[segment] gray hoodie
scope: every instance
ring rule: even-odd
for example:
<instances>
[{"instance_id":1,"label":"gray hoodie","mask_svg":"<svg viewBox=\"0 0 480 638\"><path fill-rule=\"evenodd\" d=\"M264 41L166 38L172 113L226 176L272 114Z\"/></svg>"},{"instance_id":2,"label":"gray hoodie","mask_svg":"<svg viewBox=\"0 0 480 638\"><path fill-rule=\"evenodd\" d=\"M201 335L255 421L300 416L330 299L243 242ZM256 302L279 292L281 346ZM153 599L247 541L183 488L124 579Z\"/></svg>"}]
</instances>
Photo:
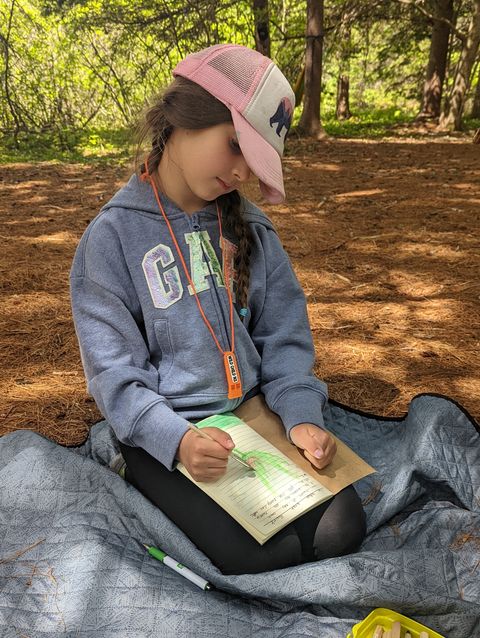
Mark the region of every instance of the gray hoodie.
<instances>
[{"instance_id":1,"label":"gray hoodie","mask_svg":"<svg viewBox=\"0 0 480 638\"><path fill-rule=\"evenodd\" d=\"M74 319L89 391L120 441L128 445L141 447L171 470L178 446L187 429L187 422L235 409L243 399L228 399L223 358L202 317L151 187L134 175L102 209L86 230L78 246L71 271L71 295ZM322 408L327 398L326 386L313 375L314 351L306 310L305 297L273 226L265 214L250 202L242 199L253 236L247 315L243 321L234 307L235 348L244 394L259 385L270 409L280 416L288 433L295 424L306 422L323 426ZM230 350L229 301L222 274L222 257L216 208L214 202L190 216L162 194L162 202L206 315L223 349ZM224 269L231 268L236 241L223 230L226 243L223 253Z\"/></svg>"}]
</instances>

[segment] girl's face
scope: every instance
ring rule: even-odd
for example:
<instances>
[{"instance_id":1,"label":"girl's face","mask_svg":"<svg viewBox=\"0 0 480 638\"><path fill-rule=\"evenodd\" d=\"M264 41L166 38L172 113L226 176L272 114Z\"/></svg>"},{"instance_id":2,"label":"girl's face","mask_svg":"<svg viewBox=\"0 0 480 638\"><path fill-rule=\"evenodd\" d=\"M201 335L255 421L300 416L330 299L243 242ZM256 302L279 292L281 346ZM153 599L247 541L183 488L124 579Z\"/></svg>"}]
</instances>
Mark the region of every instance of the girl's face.
<instances>
[{"instance_id":1,"label":"girl's face","mask_svg":"<svg viewBox=\"0 0 480 638\"><path fill-rule=\"evenodd\" d=\"M200 130L175 129L169 139L159 167L159 177L167 195L187 212L191 213L205 206L207 202L212 201L221 195L234 190L250 178L251 172L241 152L233 124L225 123Z\"/></svg>"}]
</instances>

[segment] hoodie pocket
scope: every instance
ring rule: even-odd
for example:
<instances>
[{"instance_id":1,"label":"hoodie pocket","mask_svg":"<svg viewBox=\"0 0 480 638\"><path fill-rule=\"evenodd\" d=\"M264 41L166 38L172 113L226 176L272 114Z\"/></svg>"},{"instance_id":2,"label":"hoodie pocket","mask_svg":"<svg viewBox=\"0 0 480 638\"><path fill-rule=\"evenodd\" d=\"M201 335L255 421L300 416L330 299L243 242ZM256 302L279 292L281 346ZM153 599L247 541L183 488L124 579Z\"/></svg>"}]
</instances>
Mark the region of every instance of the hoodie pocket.
<instances>
[{"instance_id":1,"label":"hoodie pocket","mask_svg":"<svg viewBox=\"0 0 480 638\"><path fill-rule=\"evenodd\" d=\"M154 321L154 330L160 353L160 357L158 365L159 379L160 382L167 377L172 368L174 361L174 351L172 345L168 319L159 319Z\"/></svg>"}]
</instances>

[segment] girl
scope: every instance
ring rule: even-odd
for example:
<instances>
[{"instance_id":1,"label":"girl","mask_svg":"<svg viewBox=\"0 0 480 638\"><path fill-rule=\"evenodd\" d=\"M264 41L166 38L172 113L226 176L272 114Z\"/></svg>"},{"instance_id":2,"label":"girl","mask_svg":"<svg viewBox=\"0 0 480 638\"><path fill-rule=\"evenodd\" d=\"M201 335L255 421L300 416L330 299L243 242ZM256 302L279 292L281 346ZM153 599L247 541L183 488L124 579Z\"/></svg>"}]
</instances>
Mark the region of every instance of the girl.
<instances>
[{"instance_id":1,"label":"girl","mask_svg":"<svg viewBox=\"0 0 480 638\"><path fill-rule=\"evenodd\" d=\"M152 149L136 173L114 196L87 229L77 249L71 273L71 293L75 325L90 393L117 435L127 467L126 478L172 519L223 573L255 573L353 552L365 535L365 514L352 486L289 525L262 546L196 486L173 468L179 459L197 481L215 481L225 473L233 442L226 431L209 427L210 441L188 428L188 422L231 410L260 392L271 410L281 417L288 437L318 469L329 465L335 453L335 442L323 428L322 408L327 398L326 386L313 375L314 352L304 296L270 219L236 190L255 173L265 199L275 204L284 200L281 158L294 107L294 95L286 79L272 61L259 53L238 45L216 45L185 58L174 70L175 79L146 114L142 137L150 136Z\"/></svg>"}]
</instances>

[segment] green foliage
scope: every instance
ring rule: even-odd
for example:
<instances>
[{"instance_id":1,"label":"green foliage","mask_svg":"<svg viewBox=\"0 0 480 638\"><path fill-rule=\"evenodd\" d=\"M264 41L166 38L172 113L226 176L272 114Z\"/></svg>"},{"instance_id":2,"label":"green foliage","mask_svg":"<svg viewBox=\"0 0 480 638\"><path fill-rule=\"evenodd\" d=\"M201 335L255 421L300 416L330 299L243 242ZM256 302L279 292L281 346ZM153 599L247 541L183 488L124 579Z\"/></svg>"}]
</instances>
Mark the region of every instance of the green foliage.
<instances>
[{"instance_id":1,"label":"green foliage","mask_svg":"<svg viewBox=\"0 0 480 638\"><path fill-rule=\"evenodd\" d=\"M61 132L56 131L49 133L20 135L20 148L16 147L13 137L8 135L0 139L0 164L12 162L40 162L45 161L76 162L85 163L94 161L98 163L122 163L130 161L133 155L132 134L129 129L104 129L93 128L89 129L79 130L68 129Z\"/></svg>"},{"instance_id":2,"label":"green foliage","mask_svg":"<svg viewBox=\"0 0 480 638\"><path fill-rule=\"evenodd\" d=\"M145 104L169 82L174 65L188 53L218 42L233 42L254 47L254 20L251 0L188 0L142 0L134 4L129 0L4 0L0 4L0 52L0 129L5 135L0 141L5 157L14 154L84 157L115 153L109 146L107 131L130 129L136 122ZM391 1L377 3L366 0L333 0L326 4L323 70L322 115L326 129L354 135L360 130L376 132L392 124L395 112L405 113L408 119L418 109L428 52L431 26L429 20L413 7ZM272 55L293 85L303 65L305 45L306 0L270 0L271 39ZM347 69L350 79L350 106L354 118L341 124L334 121L337 77ZM473 0L465 0L460 6L458 28L465 29L471 10ZM460 41L452 37L451 64L458 60Z\"/></svg>"},{"instance_id":3,"label":"green foliage","mask_svg":"<svg viewBox=\"0 0 480 638\"><path fill-rule=\"evenodd\" d=\"M12 137L0 137L0 165L15 162L39 162L46 161L109 164L126 164L132 160L135 150L132 141L132 133L130 129L109 129L92 128L81 131L68 129L60 136L58 132L28 135L21 139L20 149L16 148ZM379 110L365 110L348 120L341 122L337 121L332 113L324 117L323 124L326 132L333 137L346 138L368 138L373 139L389 136L398 136L397 127L410 124L414 118L415 112L407 112L394 108ZM464 122L464 130L474 131L480 128L480 119L466 118ZM296 110L292 135L299 118L300 109ZM415 134L414 129L410 135Z\"/></svg>"},{"instance_id":4,"label":"green foliage","mask_svg":"<svg viewBox=\"0 0 480 638\"><path fill-rule=\"evenodd\" d=\"M269 4L270 12L271 54L293 86L298 74L303 65L305 53L305 38L304 40L306 17L306 0L301 0L297 3L292 1L286 1L270 0Z\"/></svg>"},{"instance_id":5,"label":"green foliage","mask_svg":"<svg viewBox=\"0 0 480 638\"><path fill-rule=\"evenodd\" d=\"M475 118L467 117L465 118L464 118L462 123L463 125L463 130L466 131L475 131L479 129L480 127L480 118Z\"/></svg>"},{"instance_id":6,"label":"green foliage","mask_svg":"<svg viewBox=\"0 0 480 638\"><path fill-rule=\"evenodd\" d=\"M402 124L407 124L413 121L415 114L414 112L405 112L393 107L384 109L364 110L347 120L340 122L336 120L333 113L323 119L323 125L326 132L331 135L336 137L361 138L377 138L395 134L395 127Z\"/></svg>"}]
</instances>

